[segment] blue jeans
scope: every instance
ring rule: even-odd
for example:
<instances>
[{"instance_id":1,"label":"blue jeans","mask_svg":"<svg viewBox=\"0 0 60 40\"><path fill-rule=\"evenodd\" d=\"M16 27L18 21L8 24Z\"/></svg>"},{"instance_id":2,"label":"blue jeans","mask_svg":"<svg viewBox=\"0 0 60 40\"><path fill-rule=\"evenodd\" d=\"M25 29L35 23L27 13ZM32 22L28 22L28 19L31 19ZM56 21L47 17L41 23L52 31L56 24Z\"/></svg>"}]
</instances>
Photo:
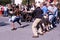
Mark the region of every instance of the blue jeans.
<instances>
[{"instance_id":1,"label":"blue jeans","mask_svg":"<svg viewBox=\"0 0 60 40\"><path fill-rule=\"evenodd\" d=\"M54 15L49 15L49 20L52 24L53 18L54 20Z\"/></svg>"},{"instance_id":2,"label":"blue jeans","mask_svg":"<svg viewBox=\"0 0 60 40\"><path fill-rule=\"evenodd\" d=\"M8 12L6 11L4 11L4 16L8 16Z\"/></svg>"}]
</instances>

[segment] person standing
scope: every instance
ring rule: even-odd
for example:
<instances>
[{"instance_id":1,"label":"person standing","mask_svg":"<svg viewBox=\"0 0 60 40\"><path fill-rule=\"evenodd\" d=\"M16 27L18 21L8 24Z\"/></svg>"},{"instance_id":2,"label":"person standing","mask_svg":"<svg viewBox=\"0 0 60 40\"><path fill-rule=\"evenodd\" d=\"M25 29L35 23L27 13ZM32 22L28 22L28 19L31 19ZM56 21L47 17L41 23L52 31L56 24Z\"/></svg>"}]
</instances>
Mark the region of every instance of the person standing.
<instances>
[{"instance_id":1,"label":"person standing","mask_svg":"<svg viewBox=\"0 0 60 40\"><path fill-rule=\"evenodd\" d=\"M0 16L2 16L2 6L0 4Z\"/></svg>"},{"instance_id":2,"label":"person standing","mask_svg":"<svg viewBox=\"0 0 60 40\"><path fill-rule=\"evenodd\" d=\"M42 30L43 28L41 24L41 26L37 31L37 26L39 23L40 21L41 23L42 18L43 14L42 16L43 12L40 7L41 6L37 6L37 7L33 12L35 16L35 20L32 25L33 37L34 38L35 38L39 37L38 33L41 34L43 34Z\"/></svg>"},{"instance_id":3,"label":"person standing","mask_svg":"<svg viewBox=\"0 0 60 40\"><path fill-rule=\"evenodd\" d=\"M7 6L4 6L4 16L8 16L8 10Z\"/></svg>"}]
</instances>

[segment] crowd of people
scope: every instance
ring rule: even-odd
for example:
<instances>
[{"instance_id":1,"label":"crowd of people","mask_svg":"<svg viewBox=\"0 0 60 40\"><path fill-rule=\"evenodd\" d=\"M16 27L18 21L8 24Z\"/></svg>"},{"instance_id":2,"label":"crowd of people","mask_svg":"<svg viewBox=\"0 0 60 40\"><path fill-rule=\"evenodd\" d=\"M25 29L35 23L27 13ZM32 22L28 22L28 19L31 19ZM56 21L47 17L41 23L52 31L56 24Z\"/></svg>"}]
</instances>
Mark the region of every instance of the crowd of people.
<instances>
[{"instance_id":1,"label":"crowd of people","mask_svg":"<svg viewBox=\"0 0 60 40\"><path fill-rule=\"evenodd\" d=\"M54 24L59 23L60 15L60 7L57 6L57 4L46 3L44 2L42 3L41 3L38 5L36 5L33 3L29 5L28 4L24 5L20 4L22 5L17 4L19 5L11 4L13 5L9 4L5 5L7 6L0 5L0 16L9 17L9 21L10 21L12 26L12 30L16 30L17 29L14 24L16 22L20 25L24 25L20 23L23 22L33 22L32 26L33 36L34 38L39 37L39 34L43 35L45 32L50 31L50 29L52 29L57 26ZM21 21L22 22L19 21L20 19Z\"/></svg>"}]
</instances>

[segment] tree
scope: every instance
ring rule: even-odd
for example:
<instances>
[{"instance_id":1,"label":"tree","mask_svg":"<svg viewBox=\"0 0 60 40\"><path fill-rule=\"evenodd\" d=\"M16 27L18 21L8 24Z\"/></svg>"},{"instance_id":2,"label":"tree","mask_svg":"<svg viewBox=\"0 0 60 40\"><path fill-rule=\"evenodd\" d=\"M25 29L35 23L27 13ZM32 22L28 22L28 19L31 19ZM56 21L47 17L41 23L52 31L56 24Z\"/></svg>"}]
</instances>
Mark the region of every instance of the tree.
<instances>
[{"instance_id":1,"label":"tree","mask_svg":"<svg viewBox=\"0 0 60 40\"><path fill-rule=\"evenodd\" d=\"M22 3L22 4L26 4L27 2L27 0L23 0Z\"/></svg>"},{"instance_id":2,"label":"tree","mask_svg":"<svg viewBox=\"0 0 60 40\"><path fill-rule=\"evenodd\" d=\"M0 4L5 5L12 2L10 1L12 0L0 0Z\"/></svg>"},{"instance_id":3,"label":"tree","mask_svg":"<svg viewBox=\"0 0 60 40\"><path fill-rule=\"evenodd\" d=\"M31 0L31 3L35 3L35 0Z\"/></svg>"},{"instance_id":4,"label":"tree","mask_svg":"<svg viewBox=\"0 0 60 40\"><path fill-rule=\"evenodd\" d=\"M34 0L23 0L22 3L23 4L27 4L28 2L29 1L30 5L33 1L34 2L36 1Z\"/></svg>"}]
</instances>

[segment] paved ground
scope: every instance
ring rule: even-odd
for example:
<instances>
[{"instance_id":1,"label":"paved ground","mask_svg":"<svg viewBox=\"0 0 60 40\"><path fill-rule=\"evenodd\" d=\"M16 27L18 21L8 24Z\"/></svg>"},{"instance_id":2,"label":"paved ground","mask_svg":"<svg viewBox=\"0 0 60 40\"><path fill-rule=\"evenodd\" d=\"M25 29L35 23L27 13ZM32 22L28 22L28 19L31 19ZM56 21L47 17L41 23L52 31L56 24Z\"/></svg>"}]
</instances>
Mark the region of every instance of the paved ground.
<instances>
[{"instance_id":1,"label":"paved ground","mask_svg":"<svg viewBox=\"0 0 60 40\"><path fill-rule=\"evenodd\" d=\"M32 38L33 35L31 27L32 23L33 22L26 23L28 22L22 22L23 25L21 25L25 28L20 28L20 27L16 22L15 25L18 29L15 31L11 31L10 21L9 23L8 18L9 17L0 17L0 40L60 40L60 24L57 24L57 27L52 30L51 31L46 33L42 36L41 34L39 37L40 38Z\"/></svg>"}]
</instances>

